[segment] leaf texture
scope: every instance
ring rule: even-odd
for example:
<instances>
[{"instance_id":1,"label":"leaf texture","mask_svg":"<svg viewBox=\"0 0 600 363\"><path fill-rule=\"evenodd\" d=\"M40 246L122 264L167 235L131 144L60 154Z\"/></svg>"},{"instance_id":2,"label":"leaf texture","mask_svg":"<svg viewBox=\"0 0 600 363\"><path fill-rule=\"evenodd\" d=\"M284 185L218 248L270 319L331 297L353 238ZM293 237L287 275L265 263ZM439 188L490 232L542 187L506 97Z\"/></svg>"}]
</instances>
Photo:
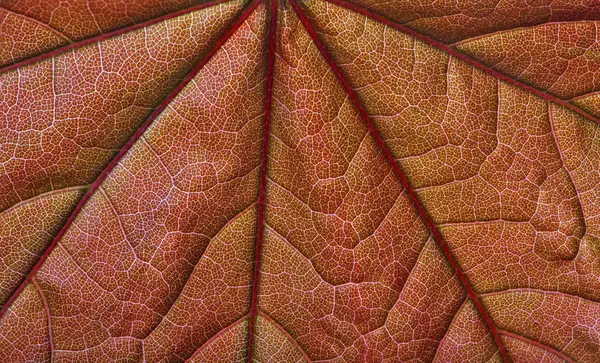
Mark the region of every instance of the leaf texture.
<instances>
[{"instance_id":1,"label":"leaf texture","mask_svg":"<svg viewBox=\"0 0 600 363\"><path fill-rule=\"evenodd\" d=\"M597 362L600 358L600 47L597 32L600 9L593 1L502 1L238 0L205 2L136 0L129 2L1 0L0 9L0 249L0 360L8 362L549 362Z\"/></svg>"}]
</instances>

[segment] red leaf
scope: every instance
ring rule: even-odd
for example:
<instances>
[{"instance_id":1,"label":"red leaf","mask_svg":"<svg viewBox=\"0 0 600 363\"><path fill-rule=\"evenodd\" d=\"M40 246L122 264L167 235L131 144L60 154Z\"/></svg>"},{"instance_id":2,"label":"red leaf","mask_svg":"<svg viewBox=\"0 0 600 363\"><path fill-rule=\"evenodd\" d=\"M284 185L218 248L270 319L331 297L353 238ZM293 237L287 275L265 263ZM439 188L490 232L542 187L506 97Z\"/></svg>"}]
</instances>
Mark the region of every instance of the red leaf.
<instances>
[{"instance_id":1,"label":"red leaf","mask_svg":"<svg viewBox=\"0 0 600 363\"><path fill-rule=\"evenodd\" d=\"M127 2L4 0L0 2L0 278L0 361L8 361L378 362L599 361L600 355L600 83L597 23L600 13L592 4L561 1L525 5L511 0L486 1L242 0L203 2L138 0Z\"/></svg>"}]
</instances>

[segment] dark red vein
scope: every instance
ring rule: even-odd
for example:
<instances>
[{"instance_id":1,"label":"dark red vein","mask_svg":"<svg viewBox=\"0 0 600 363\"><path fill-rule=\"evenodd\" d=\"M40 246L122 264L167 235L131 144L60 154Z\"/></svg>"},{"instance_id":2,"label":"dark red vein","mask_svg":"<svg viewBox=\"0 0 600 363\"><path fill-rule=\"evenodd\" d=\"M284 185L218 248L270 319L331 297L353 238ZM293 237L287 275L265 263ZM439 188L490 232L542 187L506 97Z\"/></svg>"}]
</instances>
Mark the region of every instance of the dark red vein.
<instances>
[{"instance_id":1,"label":"dark red vein","mask_svg":"<svg viewBox=\"0 0 600 363\"><path fill-rule=\"evenodd\" d=\"M2 68L0 68L0 74L15 69L63 54L74 49L102 41L106 39L134 31L142 28L196 11L230 1L231 0L216 0L209 2L194 6L170 13L161 16L150 20L122 28L118 29L114 31L102 34L89 38L74 42L46 53L41 54L12 64Z\"/></svg>"},{"instance_id":2,"label":"dark red vein","mask_svg":"<svg viewBox=\"0 0 600 363\"><path fill-rule=\"evenodd\" d=\"M278 0L271 0L269 33L268 37L268 61L266 90L265 113L261 175L259 188L258 207L257 236L256 240L253 281L251 303L249 315L249 320L248 362L253 363L253 358L255 335L255 327L258 310L258 293L263 237L265 221L264 217L267 177L268 152L270 131L271 111L274 76L277 20L278 4Z\"/></svg>"},{"instance_id":3,"label":"dark red vein","mask_svg":"<svg viewBox=\"0 0 600 363\"><path fill-rule=\"evenodd\" d=\"M455 47L469 42L480 40L487 37L501 35L510 32L525 30L534 28L538 28L550 25L564 25L571 24L575 22L579 24L582 23L588 23L593 24L598 20L585 20L581 19L577 20L573 20L541 21L537 23L533 23L526 25L519 25L503 29L500 29L486 33L466 38L450 43L446 44L451 47Z\"/></svg>"},{"instance_id":4,"label":"dark red vein","mask_svg":"<svg viewBox=\"0 0 600 363\"><path fill-rule=\"evenodd\" d=\"M254 209L257 203L257 200L243 209L230 219L215 233L210 237L209 242L206 246L200 257L194 266L193 270L187 277L187 281L181 289L177 297L170 305L159 321L155 323L153 329L148 332L143 339L147 339L152 334L156 331L163 321L167 320L169 315L183 295L183 292L190 280L190 276L194 274L200 265L203 257L210 246L221 233L238 219L244 215L250 210ZM112 204L106 195L104 196L112 206ZM208 340L214 340L215 335ZM125 233L122 227L121 228L125 236ZM207 345L208 341L202 345ZM238 321L243 320L241 317ZM244 318L248 316L247 313ZM217 335L221 333L218 331ZM117 220L119 217L117 214Z\"/></svg>"},{"instance_id":5,"label":"dark red vein","mask_svg":"<svg viewBox=\"0 0 600 363\"><path fill-rule=\"evenodd\" d=\"M517 80L498 71L484 64L448 45L438 41L432 38L419 33L405 26L399 24L385 17L370 11L359 6L342 0L324 0L330 3L346 8L366 16L385 25L398 30L443 51L456 58L461 60L474 67L503 81L525 90L554 103L561 105L582 116L600 125L600 119L590 114L569 102Z\"/></svg>"},{"instance_id":6,"label":"dark red vein","mask_svg":"<svg viewBox=\"0 0 600 363\"><path fill-rule=\"evenodd\" d=\"M84 185L80 185L78 186L71 186L59 189L55 189L35 195L27 199L24 199L18 202L3 210L0 210L0 215L9 213L29 203L31 203L39 199L42 199L50 196L77 190L84 191L90 186Z\"/></svg>"},{"instance_id":7,"label":"dark red vein","mask_svg":"<svg viewBox=\"0 0 600 363\"><path fill-rule=\"evenodd\" d=\"M502 335L521 341L539 348L557 356L567 362L571 363L575 362L574 360L563 353L553 348L543 344L539 342L505 330L501 330L498 332Z\"/></svg>"},{"instance_id":8,"label":"dark red vein","mask_svg":"<svg viewBox=\"0 0 600 363\"><path fill-rule=\"evenodd\" d=\"M366 124L374 139L401 182L416 209L428 228L432 236L450 263L461 283L464 287L469 297L474 303L487 325L505 362L509 362L510 359L499 335L498 330L478 296L473 287L468 280L434 222L428 214L416 194L403 171L396 161L383 138L375 126L370 116L355 92L330 54L320 39L316 31L301 8L295 0L290 0L290 2L301 21L317 47L346 92L349 98L358 110L361 118Z\"/></svg>"},{"instance_id":9,"label":"dark red vein","mask_svg":"<svg viewBox=\"0 0 600 363\"><path fill-rule=\"evenodd\" d=\"M577 96L573 97L568 101L573 102L581 100L587 98L587 97L600 96L600 91L595 91L593 92L592 92L584 94Z\"/></svg>"},{"instance_id":10,"label":"dark red vein","mask_svg":"<svg viewBox=\"0 0 600 363\"><path fill-rule=\"evenodd\" d=\"M8 14L17 17L19 17L28 21L32 22L57 35L65 40L69 43L73 43L73 40L62 32L39 20L27 15L18 13L3 7L0 10L4 11Z\"/></svg>"},{"instance_id":11,"label":"dark red vein","mask_svg":"<svg viewBox=\"0 0 600 363\"><path fill-rule=\"evenodd\" d=\"M41 288L35 279L32 279L32 283L39 294L42 300L47 317L48 331L49 336L48 337L50 349L50 361L53 361L53 357L55 349L52 329L51 318L51 314L47 300Z\"/></svg>"},{"instance_id":12,"label":"dark red vein","mask_svg":"<svg viewBox=\"0 0 600 363\"><path fill-rule=\"evenodd\" d=\"M174 90L171 91L168 95L137 130L118 153L102 171L79 202L59 232L34 266L0 311L0 320L4 315L12 304L31 280L64 235L87 202L100 186L108 175L159 115L179 93L211 59L218 51L227 40L231 37L250 15L260 2L260 0L254 0L245 10L235 23L217 40L213 46L205 56L183 79Z\"/></svg>"},{"instance_id":13,"label":"dark red vein","mask_svg":"<svg viewBox=\"0 0 600 363\"><path fill-rule=\"evenodd\" d=\"M562 150L559 144L558 139L557 133L555 129L552 108L550 103L547 103L547 109L548 119L552 137L563 168L566 173L576 195L579 208L581 212L581 218L578 218L583 226L583 230L581 233L581 239L586 234L587 228L587 224L583 213L584 207L582 202L581 193L572 175L571 170L567 166L565 162L565 158ZM577 256L580 250L580 246L578 243L578 250L576 254Z\"/></svg>"},{"instance_id":14,"label":"dark red vein","mask_svg":"<svg viewBox=\"0 0 600 363\"><path fill-rule=\"evenodd\" d=\"M305 363L312 363L312 360L310 358L294 337L277 322L272 318L263 312L259 310L258 314L263 318L268 321L276 328L281 332L303 357Z\"/></svg>"},{"instance_id":15,"label":"dark red vein","mask_svg":"<svg viewBox=\"0 0 600 363\"><path fill-rule=\"evenodd\" d=\"M455 311L451 320L447 327L444 335L443 336L437 344L435 350L435 354L432 360L430 361L435 362L439 362L440 360L441 359L437 359L438 353L440 353L440 348L444 345L446 340L449 339L449 333L450 327L452 327L454 323L458 320L461 315L461 311L465 306L469 300L469 299L470 298L466 297L461 304L459 308Z\"/></svg>"},{"instance_id":16,"label":"dark red vein","mask_svg":"<svg viewBox=\"0 0 600 363\"><path fill-rule=\"evenodd\" d=\"M240 318L222 329L211 337L198 348L192 354L185 362L187 363L191 361L195 355L202 351L203 349L218 338L223 335L248 318L248 315L245 315Z\"/></svg>"}]
</instances>

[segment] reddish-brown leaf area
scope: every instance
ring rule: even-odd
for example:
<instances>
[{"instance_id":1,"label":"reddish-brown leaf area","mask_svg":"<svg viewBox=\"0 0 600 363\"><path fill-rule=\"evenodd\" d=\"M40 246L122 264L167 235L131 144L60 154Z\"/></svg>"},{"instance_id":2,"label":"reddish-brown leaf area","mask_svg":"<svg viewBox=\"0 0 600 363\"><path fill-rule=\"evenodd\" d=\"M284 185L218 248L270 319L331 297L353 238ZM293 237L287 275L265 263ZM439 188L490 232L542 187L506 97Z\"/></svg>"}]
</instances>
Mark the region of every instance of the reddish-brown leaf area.
<instances>
[{"instance_id":1,"label":"reddish-brown leaf area","mask_svg":"<svg viewBox=\"0 0 600 363\"><path fill-rule=\"evenodd\" d=\"M594 0L527 1L339 0L0 1L0 362L600 362L600 42L598 35L600 8Z\"/></svg>"}]
</instances>

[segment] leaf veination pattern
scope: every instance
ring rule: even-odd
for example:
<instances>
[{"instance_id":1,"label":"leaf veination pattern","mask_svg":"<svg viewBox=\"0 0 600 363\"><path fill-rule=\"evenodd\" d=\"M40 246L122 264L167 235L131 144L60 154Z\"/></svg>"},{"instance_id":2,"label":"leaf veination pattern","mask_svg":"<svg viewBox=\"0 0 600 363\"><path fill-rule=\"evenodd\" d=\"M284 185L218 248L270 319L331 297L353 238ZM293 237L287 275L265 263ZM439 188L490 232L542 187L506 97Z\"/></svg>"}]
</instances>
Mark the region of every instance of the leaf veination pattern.
<instances>
[{"instance_id":1,"label":"leaf veination pattern","mask_svg":"<svg viewBox=\"0 0 600 363\"><path fill-rule=\"evenodd\" d=\"M129 4L0 0L0 304L0 356L2 361L376 362L417 361L454 362L594 362L600 360L600 95L597 25L598 13L591 2L550 1L524 5L509 1L440 1L302 0L223 0L208 2L133 0Z\"/></svg>"},{"instance_id":2,"label":"leaf veination pattern","mask_svg":"<svg viewBox=\"0 0 600 363\"><path fill-rule=\"evenodd\" d=\"M334 72L358 110L364 122L367 123L369 131L373 136L377 144L382 150L386 158L390 163L395 173L401 181L403 186L431 233L434 239L445 254L460 280L463 285L468 292L469 297L473 302L484 319L490 330L499 349L500 353L504 360L508 359L507 354L498 334L496 327L471 286L434 223L428 215L421 204L403 172L396 162L385 142L375 127L366 110L361 104L349 83L348 83L333 59L328 53L324 46L319 39L316 32L303 12L295 0L291 0L291 4L314 41Z\"/></svg>"},{"instance_id":3,"label":"leaf veination pattern","mask_svg":"<svg viewBox=\"0 0 600 363\"><path fill-rule=\"evenodd\" d=\"M63 227L53 242L48 248L49 252L53 249L74 220L79 211L91 196L95 193L111 171L127 153L137 140L141 138L144 133L151 124L168 105L171 100L185 87L212 57L227 40L237 29L250 14L257 4L251 7L241 16L239 20L216 44L212 50L208 52L204 59L189 73L185 77L180 83L153 112L145 122L119 151L119 152L110 162L97 178L82 198L73 212L66 221ZM38 268L42 265L48 254L44 253L21 285L17 290L16 295L21 291ZM6 307L11 304L10 300L5 306ZM5 313L4 306L1 315Z\"/></svg>"}]
</instances>

